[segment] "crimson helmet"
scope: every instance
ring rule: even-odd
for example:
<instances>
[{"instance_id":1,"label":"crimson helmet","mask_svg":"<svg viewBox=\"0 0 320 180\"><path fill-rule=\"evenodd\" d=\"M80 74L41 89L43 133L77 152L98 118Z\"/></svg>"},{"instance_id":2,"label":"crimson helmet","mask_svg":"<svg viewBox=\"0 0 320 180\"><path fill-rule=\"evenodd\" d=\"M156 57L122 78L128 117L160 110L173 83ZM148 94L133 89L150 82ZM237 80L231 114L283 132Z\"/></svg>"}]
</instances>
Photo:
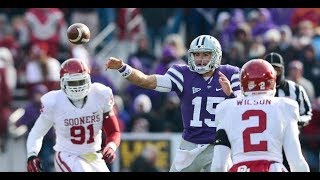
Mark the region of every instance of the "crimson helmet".
<instances>
[{"instance_id":1,"label":"crimson helmet","mask_svg":"<svg viewBox=\"0 0 320 180\"><path fill-rule=\"evenodd\" d=\"M240 73L240 77L241 87L242 91L245 96L249 95L258 94L267 94L273 96L275 95L276 89L275 91L276 79L276 73L273 67L270 63L265 60L261 59L252 59L244 64L241 69Z\"/></svg>"},{"instance_id":2,"label":"crimson helmet","mask_svg":"<svg viewBox=\"0 0 320 180\"><path fill-rule=\"evenodd\" d=\"M90 74L90 70L86 64L82 60L74 58L70 58L63 62L61 66L60 73L60 81L61 89L66 93L67 97L73 100L78 100L84 98L88 93L90 88L91 82Z\"/></svg>"}]
</instances>

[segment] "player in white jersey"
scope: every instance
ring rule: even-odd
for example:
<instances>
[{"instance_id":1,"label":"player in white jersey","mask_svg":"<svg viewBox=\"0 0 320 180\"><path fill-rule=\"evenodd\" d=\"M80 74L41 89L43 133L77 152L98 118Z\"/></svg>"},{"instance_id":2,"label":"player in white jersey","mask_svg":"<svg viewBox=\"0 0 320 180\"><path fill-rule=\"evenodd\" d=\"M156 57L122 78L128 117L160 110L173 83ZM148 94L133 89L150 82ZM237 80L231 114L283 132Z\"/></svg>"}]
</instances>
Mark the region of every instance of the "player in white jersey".
<instances>
[{"instance_id":1,"label":"player in white jersey","mask_svg":"<svg viewBox=\"0 0 320 180\"><path fill-rule=\"evenodd\" d=\"M41 148L43 137L53 125L54 126L56 137L56 143L53 149L56 151L55 158L55 168L57 172L108 172L109 170L106 163L111 163L115 158L115 152L120 143L120 131L118 121L113 111L113 107L114 103L112 89L99 83L91 83L90 71L87 65L79 59L71 58L62 63L60 73L61 89L52 91L42 96L41 101L42 104L41 113L28 136L27 143L27 151L28 161L27 170L30 172L41 172L41 161L37 156ZM102 131L104 131L106 138L105 145L102 145Z\"/></svg>"},{"instance_id":2,"label":"player in white jersey","mask_svg":"<svg viewBox=\"0 0 320 180\"><path fill-rule=\"evenodd\" d=\"M298 136L299 132L297 123L299 118L299 108L297 102L291 99L283 97L275 97L276 72L270 63L262 59L253 59L244 64L240 72L240 76L241 88L244 96L226 100L217 105L216 112L216 120L218 121L217 132L215 139L214 154L211 170L215 172L219 171L240 172L288 172L282 163L283 159L282 154L282 147L283 147L291 169L294 173L295 171L310 172L309 167L302 153ZM227 160L231 157L234 166L227 170Z\"/></svg>"}]
</instances>

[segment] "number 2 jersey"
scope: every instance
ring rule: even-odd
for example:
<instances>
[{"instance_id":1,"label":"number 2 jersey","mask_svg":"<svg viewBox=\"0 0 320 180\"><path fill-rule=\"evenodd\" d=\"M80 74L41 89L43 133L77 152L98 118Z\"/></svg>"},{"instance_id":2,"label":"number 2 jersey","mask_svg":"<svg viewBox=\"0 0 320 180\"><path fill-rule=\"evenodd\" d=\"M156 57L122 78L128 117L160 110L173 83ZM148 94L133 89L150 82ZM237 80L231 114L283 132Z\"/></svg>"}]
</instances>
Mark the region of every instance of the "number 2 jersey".
<instances>
[{"instance_id":1,"label":"number 2 jersey","mask_svg":"<svg viewBox=\"0 0 320 180\"><path fill-rule=\"evenodd\" d=\"M202 75L191 71L187 65L173 65L166 73L164 76L169 79L166 84L163 84L164 88L168 88L168 91L175 91L180 98L183 123L184 128L182 137L186 140L198 144L208 144L213 143L216 130L215 115L215 106L227 98L227 96L223 91L219 82L219 71L223 73L229 80L233 91L237 94L240 93L239 68L231 65L222 65L214 70L214 74L209 79L205 80Z\"/></svg>"},{"instance_id":2,"label":"number 2 jersey","mask_svg":"<svg viewBox=\"0 0 320 180\"><path fill-rule=\"evenodd\" d=\"M110 88L98 83L92 83L85 103L81 108L75 107L62 90L51 91L41 97L42 106L40 115L30 133L28 138L27 145L28 157L31 155L37 155L41 148L43 137L52 126L54 126L56 137L56 143L54 147L55 151L65 151L77 155L85 153L97 151L101 149L102 138L103 114L112 110L114 103L112 90Z\"/></svg>"},{"instance_id":3,"label":"number 2 jersey","mask_svg":"<svg viewBox=\"0 0 320 180\"><path fill-rule=\"evenodd\" d=\"M282 163L283 159L282 154L282 149L283 147L290 166L293 171L304 171L307 169L305 160L302 154L299 138L299 131L297 123L299 116L299 108L297 102L291 99L283 97L272 97L265 95L260 95L258 96L249 96L242 98L237 98L226 100L218 105L216 111L216 118L218 125L217 130L219 133L225 131L224 135L218 134L215 142L216 146L223 145L228 146L231 150L231 155L233 163L234 164L251 161L264 160L273 161ZM222 154L215 154L215 157L224 158Z\"/></svg>"}]
</instances>

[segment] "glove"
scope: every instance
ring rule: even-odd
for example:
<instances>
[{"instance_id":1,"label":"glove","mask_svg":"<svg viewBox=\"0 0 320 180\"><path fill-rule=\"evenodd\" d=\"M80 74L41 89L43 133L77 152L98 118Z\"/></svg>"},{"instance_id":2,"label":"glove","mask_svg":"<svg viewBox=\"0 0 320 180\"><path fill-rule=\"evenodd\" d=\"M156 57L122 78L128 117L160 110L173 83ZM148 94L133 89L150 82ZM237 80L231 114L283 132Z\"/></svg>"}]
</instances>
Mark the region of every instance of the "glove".
<instances>
[{"instance_id":1,"label":"glove","mask_svg":"<svg viewBox=\"0 0 320 180\"><path fill-rule=\"evenodd\" d=\"M37 156L30 156L28 159L27 164L27 168L28 172L41 172L43 171L40 160Z\"/></svg>"},{"instance_id":2,"label":"glove","mask_svg":"<svg viewBox=\"0 0 320 180\"><path fill-rule=\"evenodd\" d=\"M105 160L105 162L109 164L109 163L113 162L116 157L116 153L115 152L112 148L109 147L105 147L102 152L103 157L101 158Z\"/></svg>"}]
</instances>

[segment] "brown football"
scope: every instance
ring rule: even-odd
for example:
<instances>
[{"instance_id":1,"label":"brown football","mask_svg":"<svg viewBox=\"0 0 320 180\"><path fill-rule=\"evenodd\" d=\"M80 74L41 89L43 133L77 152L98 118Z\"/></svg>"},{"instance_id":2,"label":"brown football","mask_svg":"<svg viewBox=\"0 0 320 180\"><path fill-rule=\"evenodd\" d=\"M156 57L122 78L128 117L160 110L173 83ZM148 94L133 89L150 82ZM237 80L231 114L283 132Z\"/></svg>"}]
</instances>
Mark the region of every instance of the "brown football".
<instances>
[{"instance_id":1,"label":"brown football","mask_svg":"<svg viewBox=\"0 0 320 180\"><path fill-rule=\"evenodd\" d=\"M90 39L90 31L88 27L85 24L81 23L75 23L71 25L70 25L67 30L67 36L70 42L74 44L82 44L87 43Z\"/></svg>"}]
</instances>

